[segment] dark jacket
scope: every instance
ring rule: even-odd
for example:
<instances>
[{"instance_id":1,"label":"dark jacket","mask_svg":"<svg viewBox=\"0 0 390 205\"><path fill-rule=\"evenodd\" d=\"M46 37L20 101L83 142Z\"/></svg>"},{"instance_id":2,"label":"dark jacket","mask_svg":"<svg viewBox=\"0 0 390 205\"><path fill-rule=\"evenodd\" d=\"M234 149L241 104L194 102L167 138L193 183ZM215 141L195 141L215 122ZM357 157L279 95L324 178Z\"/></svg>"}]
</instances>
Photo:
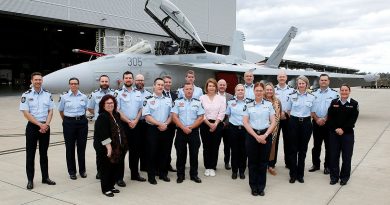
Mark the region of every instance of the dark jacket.
<instances>
[{"instance_id":1,"label":"dark jacket","mask_svg":"<svg viewBox=\"0 0 390 205\"><path fill-rule=\"evenodd\" d=\"M339 99L334 99L331 103L328 109L328 113L327 124L329 127L331 131L333 131L338 128L341 128L344 132L345 133L352 133L359 114L359 107L358 102L351 98L350 102L346 102L343 106Z\"/></svg>"}]
</instances>

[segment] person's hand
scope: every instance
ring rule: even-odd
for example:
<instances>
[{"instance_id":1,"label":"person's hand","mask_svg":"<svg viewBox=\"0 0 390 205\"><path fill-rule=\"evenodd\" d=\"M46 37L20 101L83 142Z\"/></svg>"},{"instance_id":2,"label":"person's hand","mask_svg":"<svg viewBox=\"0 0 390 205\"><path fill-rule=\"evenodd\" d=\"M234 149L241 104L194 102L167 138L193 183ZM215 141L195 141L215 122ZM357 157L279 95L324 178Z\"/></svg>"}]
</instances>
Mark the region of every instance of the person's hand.
<instances>
[{"instance_id":1,"label":"person's hand","mask_svg":"<svg viewBox=\"0 0 390 205\"><path fill-rule=\"evenodd\" d=\"M162 131L168 130L167 129L167 124L163 123L161 123L158 127L159 130Z\"/></svg>"},{"instance_id":2,"label":"person's hand","mask_svg":"<svg viewBox=\"0 0 390 205\"><path fill-rule=\"evenodd\" d=\"M285 120L286 119L286 115L285 112L281 112L280 120L281 118L281 120Z\"/></svg>"},{"instance_id":3,"label":"person's hand","mask_svg":"<svg viewBox=\"0 0 390 205\"><path fill-rule=\"evenodd\" d=\"M111 144L109 144L106 146L107 150L107 157L110 158L112 154L112 149Z\"/></svg>"},{"instance_id":4,"label":"person's hand","mask_svg":"<svg viewBox=\"0 0 390 205\"><path fill-rule=\"evenodd\" d=\"M213 122L210 126L210 130L208 131L213 132L216 130L218 124L214 123Z\"/></svg>"},{"instance_id":5,"label":"person's hand","mask_svg":"<svg viewBox=\"0 0 390 205\"><path fill-rule=\"evenodd\" d=\"M39 126L40 128L39 132L42 133L46 133L49 129L49 125L45 124L42 124Z\"/></svg>"},{"instance_id":6,"label":"person's hand","mask_svg":"<svg viewBox=\"0 0 390 205\"><path fill-rule=\"evenodd\" d=\"M340 136L344 134L344 132L341 128L337 128L335 131L339 136L340 134Z\"/></svg>"},{"instance_id":7,"label":"person's hand","mask_svg":"<svg viewBox=\"0 0 390 205\"><path fill-rule=\"evenodd\" d=\"M184 133L188 135L189 134L193 131L192 130L190 127L184 127L186 128L182 129Z\"/></svg>"}]
</instances>

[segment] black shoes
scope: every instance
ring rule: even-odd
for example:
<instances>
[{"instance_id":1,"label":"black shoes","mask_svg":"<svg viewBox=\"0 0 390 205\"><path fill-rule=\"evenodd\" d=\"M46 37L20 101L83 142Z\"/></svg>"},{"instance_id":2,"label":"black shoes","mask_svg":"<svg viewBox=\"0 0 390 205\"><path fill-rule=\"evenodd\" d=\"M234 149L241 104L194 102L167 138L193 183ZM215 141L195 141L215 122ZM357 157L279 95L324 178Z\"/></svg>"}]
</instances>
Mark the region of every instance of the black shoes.
<instances>
[{"instance_id":1,"label":"black shoes","mask_svg":"<svg viewBox=\"0 0 390 205\"><path fill-rule=\"evenodd\" d=\"M114 197L114 193L112 191L108 191L102 194L106 195L108 197Z\"/></svg>"},{"instance_id":2,"label":"black shoes","mask_svg":"<svg viewBox=\"0 0 390 205\"><path fill-rule=\"evenodd\" d=\"M28 181L26 188L29 190L33 189L33 181Z\"/></svg>"},{"instance_id":3,"label":"black shoes","mask_svg":"<svg viewBox=\"0 0 390 205\"><path fill-rule=\"evenodd\" d=\"M330 174L330 172L329 168L324 168L324 174L326 175Z\"/></svg>"},{"instance_id":4,"label":"black shoes","mask_svg":"<svg viewBox=\"0 0 390 205\"><path fill-rule=\"evenodd\" d=\"M114 188L114 189L111 190L112 193L120 193L120 190Z\"/></svg>"},{"instance_id":5,"label":"black shoes","mask_svg":"<svg viewBox=\"0 0 390 205\"><path fill-rule=\"evenodd\" d=\"M157 183L156 179L152 178L153 179L148 179L148 182L153 185L156 185Z\"/></svg>"},{"instance_id":6,"label":"black shoes","mask_svg":"<svg viewBox=\"0 0 390 205\"><path fill-rule=\"evenodd\" d=\"M259 194L257 190L253 189L252 188L251 193L253 196L258 196Z\"/></svg>"},{"instance_id":7,"label":"black shoes","mask_svg":"<svg viewBox=\"0 0 390 205\"><path fill-rule=\"evenodd\" d=\"M334 185L339 181L337 180L331 180L330 183L330 185Z\"/></svg>"},{"instance_id":8,"label":"black shoes","mask_svg":"<svg viewBox=\"0 0 390 205\"><path fill-rule=\"evenodd\" d=\"M73 175L70 175L70 179L75 180L77 179L77 176L75 174L71 174Z\"/></svg>"},{"instance_id":9,"label":"black shoes","mask_svg":"<svg viewBox=\"0 0 390 205\"><path fill-rule=\"evenodd\" d=\"M299 183L304 183L304 179L303 178L299 178L297 179Z\"/></svg>"},{"instance_id":10,"label":"black shoes","mask_svg":"<svg viewBox=\"0 0 390 205\"><path fill-rule=\"evenodd\" d=\"M245 179L245 174L244 173L240 173L240 175L239 173L240 179Z\"/></svg>"},{"instance_id":11,"label":"black shoes","mask_svg":"<svg viewBox=\"0 0 390 205\"><path fill-rule=\"evenodd\" d=\"M84 172L82 173L80 173L81 178L87 178L87 174Z\"/></svg>"},{"instance_id":12,"label":"black shoes","mask_svg":"<svg viewBox=\"0 0 390 205\"><path fill-rule=\"evenodd\" d=\"M119 187L126 187L126 183L122 180L118 180L116 183ZM115 193L114 190L113 193Z\"/></svg>"},{"instance_id":13,"label":"black shoes","mask_svg":"<svg viewBox=\"0 0 390 205\"><path fill-rule=\"evenodd\" d=\"M142 177L139 175L135 177L131 177L131 180L142 182L145 182L146 180L146 179Z\"/></svg>"},{"instance_id":14,"label":"black shoes","mask_svg":"<svg viewBox=\"0 0 390 205\"><path fill-rule=\"evenodd\" d=\"M196 183L201 183L202 182L201 179L197 176L193 176L195 177L190 177L192 178L190 179Z\"/></svg>"},{"instance_id":15,"label":"black shoes","mask_svg":"<svg viewBox=\"0 0 390 205\"><path fill-rule=\"evenodd\" d=\"M313 165L309 170L309 172L315 172L316 171L321 169L317 166L315 166Z\"/></svg>"},{"instance_id":16,"label":"black shoes","mask_svg":"<svg viewBox=\"0 0 390 205\"><path fill-rule=\"evenodd\" d=\"M166 176L160 176L159 179L165 181L166 182L170 182L170 178Z\"/></svg>"},{"instance_id":17,"label":"black shoes","mask_svg":"<svg viewBox=\"0 0 390 205\"><path fill-rule=\"evenodd\" d=\"M295 183L296 179L297 178L291 177L289 181L289 183Z\"/></svg>"},{"instance_id":18,"label":"black shoes","mask_svg":"<svg viewBox=\"0 0 390 205\"><path fill-rule=\"evenodd\" d=\"M175 169L170 165L169 164L168 171L173 172L177 172L177 170Z\"/></svg>"},{"instance_id":19,"label":"black shoes","mask_svg":"<svg viewBox=\"0 0 390 205\"><path fill-rule=\"evenodd\" d=\"M343 180L341 180L340 183L341 186L343 186L347 184L347 181Z\"/></svg>"},{"instance_id":20,"label":"black shoes","mask_svg":"<svg viewBox=\"0 0 390 205\"><path fill-rule=\"evenodd\" d=\"M231 175L232 179L235 179L233 180L237 179L238 176L237 173L232 173L232 177Z\"/></svg>"},{"instance_id":21,"label":"black shoes","mask_svg":"<svg viewBox=\"0 0 390 205\"><path fill-rule=\"evenodd\" d=\"M184 179L184 177L178 177L176 182L179 183L183 183Z\"/></svg>"},{"instance_id":22,"label":"black shoes","mask_svg":"<svg viewBox=\"0 0 390 205\"><path fill-rule=\"evenodd\" d=\"M231 168L230 164L229 163L225 163L225 168L226 170L230 170Z\"/></svg>"},{"instance_id":23,"label":"black shoes","mask_svg":"<svg viewBox=\"0 0 390 205\"><path fill-rule=\"evenodd\" d=\"M100 179L100 174L99 171L96 175L96 179Z\"/></svg>"},{"instance_id":24,"label":"black shoes","mask_svg":"<svg viewBox=\"0 0 390 205\"><path fill-rule=\"evenodd\" d=\"M265 192L264 191L260 191L258 194L260 195L258 196L264 196L265 194Z\"/></svg>"},{"instance_id":25,"label":"black shoes","mask_svg":"<svg viewBox=\"0 0 390 205\"><path fill-rule=\"evenodd\" d=\"M52 185L56 185L56 182L53 181L49 178L45 178L47 179L42 179L42 183L45 184Z\"/></svg>"}]
</instances>

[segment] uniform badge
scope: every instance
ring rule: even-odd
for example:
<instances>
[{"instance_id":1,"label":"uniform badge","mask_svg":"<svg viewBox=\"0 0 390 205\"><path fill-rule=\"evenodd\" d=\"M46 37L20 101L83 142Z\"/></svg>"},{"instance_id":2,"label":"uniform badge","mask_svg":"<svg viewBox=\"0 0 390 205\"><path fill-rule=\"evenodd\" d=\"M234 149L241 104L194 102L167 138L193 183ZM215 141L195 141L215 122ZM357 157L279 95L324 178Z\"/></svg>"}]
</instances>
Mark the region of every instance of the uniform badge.
<instances>
[{"instance_id":1,"label":"uniform badge","mask_svg":"<svg viewBox=\"0 0 390 205\"><path fill-rule=\"evenodd\" d=\"M179 107L184 107L184 102L180 102L179 105Z\"/></svg>"},{"instance_id":2,"label":"uniform badge","mask_svg":"<svg viewBox=\"0 0 390 205\"><path fill-rule=\"evenodd\" d=\"M23 97L21 99L21 103L25 103L26 99L27 98Z\"/></svg>"},{"instance_id":3,"label":"uniform badge","mask_svg":"<svg viewBox=\"0 0 390 205\"><path fill-rule=\"evenodd\" d=\"M34 99L32 98L27 99L30 101L34 101Z\"/></svg>"},{"instance_id":4,"label":"uniform badge","mask_svg":"<svg viewBox=\"0 0 390 205\"><path fill-rule=\"evenodd\" d=\"M125 99L127 96L127 94L126 93L122 93L122 95Z\"/></svg>"},{"instance_id":5,"label":"uniform badge","mask_svg":"<svg viewBox=\"0 0 390 205\"><path fill-rule=\"evenodd\" d=\"M339 106L340 105L336 104L332 106L338 108Z\"/></svg>"},{"instance_id":6,"label":"uniform badge","mask_svg":"<svg viewBox=\"0 0 390 205\"><path fill-rule=\"evenodd\" d=\"M232 107L235 107L237 104L236 103L232 103Z\"/></svg>"},{"instance_id":7,"label":"uniform badge","mask_svg":"<svg viewBox=\"0 0 390 205\"><path fill-rule=\"evenodd\" d=\"M155 104L155 101L150 101L150 104L153 105Z\"/></svg>"}]
</instances>

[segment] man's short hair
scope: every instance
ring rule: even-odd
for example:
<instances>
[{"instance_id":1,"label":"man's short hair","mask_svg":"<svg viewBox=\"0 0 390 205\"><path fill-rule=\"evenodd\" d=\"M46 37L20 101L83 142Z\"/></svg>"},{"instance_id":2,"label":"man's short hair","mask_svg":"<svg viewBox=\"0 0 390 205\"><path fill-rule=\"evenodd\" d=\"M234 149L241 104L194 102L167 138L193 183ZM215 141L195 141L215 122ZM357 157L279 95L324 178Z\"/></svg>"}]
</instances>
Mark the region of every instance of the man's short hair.
<instances>
[{"instance_id":1,"label":"man's short hair","mask_svg":"<svg viewBox=\"0 0 390 205\"><path fill-rule=\"evenodd\" d=\"M320 75L319 78L326 76L329 80L329 75L324 73Z\"/></svg>"},{"instance_id":2,"label":"man's short hair","mask_svg":"<svg viewBox=\"0 0 390 205\"><path fill-rule=\"evenodd\" d=\"M193 70L189 70L186 72L186 76L188 76L188 74L194 75L195 77L195 72Z\"/></svg>"},{"instance_id":3,"label":"man's short hair","mask_svg":"<svg viewBox=\"0 0 390 205\"><path fill-rule=\"evenodd\" d=\"M154 80L154 85L156 85L156 82L159 80L163 81L163 82L165 81L161 78L159 77Z\"/></svg>"},{"instance_id":4,"label":"man's short hair","mask_svg":"<svg viewBox=\"0 0 390 205\"><path fill-rule=\"evenodd\" d=\"M38 72L33 72L31 75L31 79L33 79L33 77L37 75L42 76L42 73Z\"/></svg>"},{"instance_id":5,"label":"man's short hair","mask_svg":"<svg viewBox=\"0 0 390 205\"><path fill-rule=\"evenodd\" d=\"M79 79L75 77L71 77L69 80L69 85L72 80L76 80L79 85Z\"/></svg>"},{"instance_id":6,"label":"man's short hair","mask_svg":"<svg viewBox=\"0 0 390 205\"><path fill-rule=\"evenodd\" d=\"M109 80L109 76L105 74L104 74L99 77L99 81L100 81L102 77L107 77Z\"/></svg>"},{"instance_id":7,"label":"man's short hair","mask_svg":"<svg viewBox=\"0 0 390 205\"><path fill-rule=\"evenodd\" d=\"M124 79L125 75L129 75L129 73L132 77L133 79L133 73L130 71L125 71L123 74L122 78Z\"/></svg>"}]
</instances>

